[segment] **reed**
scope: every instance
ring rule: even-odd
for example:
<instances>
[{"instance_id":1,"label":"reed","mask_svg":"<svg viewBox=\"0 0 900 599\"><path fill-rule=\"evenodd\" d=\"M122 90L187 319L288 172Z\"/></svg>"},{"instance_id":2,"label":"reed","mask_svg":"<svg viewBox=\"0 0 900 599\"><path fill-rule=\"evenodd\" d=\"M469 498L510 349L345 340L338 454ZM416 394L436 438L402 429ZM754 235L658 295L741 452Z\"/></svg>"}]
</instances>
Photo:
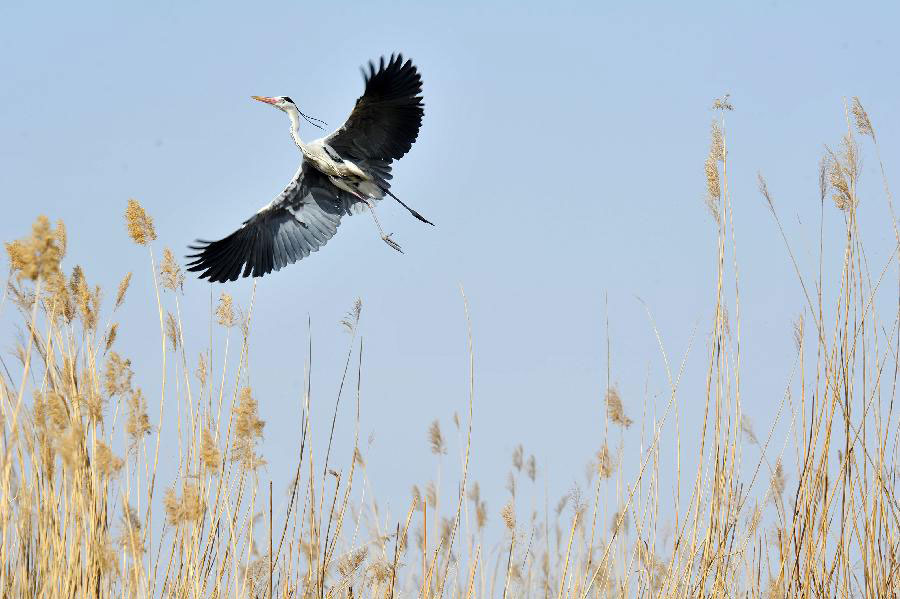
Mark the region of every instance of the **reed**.
<instances>
[{"instance_id":1,"label":"reed","mask_svg":"<svg viewBox=\"0 0 900 599\"><path fill-rule=\"evenodd\" d=\"M730 187L726 117L734 108L727 97L715 101L709 153L703 161L709 210L716 234L712 313L707 322L703 420L686 434L679 412L684 361L672 362L647 307L668 382L662 406L627 398L612 384L602 393L602 442L586 468L587 491L576 487L554 504L528 506L520 488L540 479L539 460L520 444L512 452L505 502L493 521L477 481L469 481L472 425L478 410L474 383L476 334L464 293L461 298L468 325L469 398L453 421L456 438L436 419L425 431L422 450L434 454L437 482L416 483L409 504L386 525L367 489L367 466L359 438L362 303L357 299L342 322L350 341L326 447L314 447L312 431L329 425L310 421L308 361L294 476L282 513L273 510L271 482L261 478L260 442L265 432L256 396L247 384L254 296L243 308L223 292L211 315L223 344L192 356L185 346L181 304L184 275L168 247L156 262L154 221L137 201L129 200L125 217L129 237L147 249L160 335L161 371L139 379L160 381L160 395L152 397L135 384L134 364L115 345L130 329L119 317L133 274L125 275L110 303L81 266L62 271L67 241L65 225L38 217L29 236L5 244L11 269L0 312L21 327L13 365L0 372L0 417L4 431L0 480L0 597L248 597L473 599L477 597L582 599L616 597L891 597L900 595L900 506L898 502L898 418L894 410L900 351L900 296L885 304L876 297L897 293L900 280L896 251L882 264L871 263L857 220L858 196L862 140L877 156L885 201L893 218L893 200L872 121L856 97L845 107L847 133L837 146L826 148L818 177L819 215L838 210L844 221L842 261L827 264L822 226L818 272L802 272L781 219L776 194L760 173L758 187L796 273L804 309L793 324L794 365L768 430L758 432L744 412L743 378L741 357L742 327L737 231ZM661 492L661 438L670 431L675 439L675 493L669 505ZM353 438L334 438L339 403L355 377L356 425ZM160 442L178 442L175 480L160 480ZM353 448L348 464L332 457L333 441ZM640 429L640 451L626 445L625 431ZM451 477L452 501L443 502L442 475ZM158 402L158 421L149 417L148 401ZM830 297L825 279L840 282ZM900 247L900 233L892 217L891 230ZM255 542L257 529L268 537L268 543ZM789 421L787 436L775 433ZM682 462L682 451L698 457Z\"/></svg>"}]
</instances>

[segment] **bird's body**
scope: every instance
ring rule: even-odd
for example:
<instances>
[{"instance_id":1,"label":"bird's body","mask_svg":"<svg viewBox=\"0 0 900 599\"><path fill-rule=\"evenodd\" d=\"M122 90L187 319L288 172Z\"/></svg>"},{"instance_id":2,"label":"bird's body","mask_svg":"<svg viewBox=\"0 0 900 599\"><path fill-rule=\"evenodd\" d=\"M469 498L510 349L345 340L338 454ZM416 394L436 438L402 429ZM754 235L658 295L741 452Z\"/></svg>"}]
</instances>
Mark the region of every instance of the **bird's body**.
<instances>
[{"instance_id":1,"label":"bird's body","mask_svg":"<svg viewBox=\"0 0 900 599\"><path fill-rule=\"evenodd\" d=\"M234 281L240 276L262 276L305 257L322 246L336 233L341 217L367 209L371 211L383 239L394 249L401 249L389 236L384 234L374 210L376 201L389 194L423 222L431 223L401 201L390 191L391 163L405 154L417 137L424 111L421 96L421 78L412 63L397 55L386 62L382 57L378 71L371 62L368 73L364 72L366 88L344 125L327 137L304 143L300 136L300 117L306 118L289 97L253 98L277 107L289 116L291 137L302 153L301 165L287 187L232 234L218 241L199 243L187 268L214 282Z\"/></svg>"}]
</instances>

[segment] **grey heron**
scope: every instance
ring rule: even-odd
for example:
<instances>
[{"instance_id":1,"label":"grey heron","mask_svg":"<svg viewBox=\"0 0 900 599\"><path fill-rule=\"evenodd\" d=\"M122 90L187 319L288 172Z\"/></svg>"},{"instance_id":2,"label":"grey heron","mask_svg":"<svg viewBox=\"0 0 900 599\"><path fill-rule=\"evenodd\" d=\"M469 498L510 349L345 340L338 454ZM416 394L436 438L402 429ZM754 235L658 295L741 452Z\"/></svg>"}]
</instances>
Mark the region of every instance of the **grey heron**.
<instances>
[{"instance_id":1,"label":"grey heron","mask_svg":"<svg viewBox=\"0 0 900 599\"><path fill-rule=\"evenodd\" d=\"M371 60L363 71L365 90L343 125L328 136L305 143L299 135L301 117L320 129L316 120L302 113L290 97L252 97L285 112L290 120L290 135L302 154L300 167L284 190L231 234L217 241L198 240L187 268L212 282L233 281L242 276L260 277L300 260L321 247L335 234L342 216L369 210L381 237L392 248L401 251L400 246L383 230L375 211L375 202L388 195L396 200L415 217L425 223L434 225L390 192L391 163L407 154L418 135L424 112L421 77L413 63L398 54L387 60L382 57L377 68Z\"/></svg>"}]
</instances>

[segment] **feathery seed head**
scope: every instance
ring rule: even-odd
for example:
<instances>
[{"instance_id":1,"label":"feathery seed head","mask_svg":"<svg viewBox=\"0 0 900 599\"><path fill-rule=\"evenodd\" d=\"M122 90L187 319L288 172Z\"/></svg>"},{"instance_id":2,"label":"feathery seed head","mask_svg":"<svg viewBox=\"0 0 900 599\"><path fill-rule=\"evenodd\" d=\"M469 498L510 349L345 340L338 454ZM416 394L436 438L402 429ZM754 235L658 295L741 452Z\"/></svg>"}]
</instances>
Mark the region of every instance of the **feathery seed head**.
<instances>
[{"instance_id":1,"label":"feathery seed head","mask_svg":"<svg viewBox=\"0 0 900 599\"><path fill-rule=\"evenodd\" d=\"M761 172L757 172L757 176L758 188L761 194L765 199L770 210L774 213L774 202L769 192L766 181Z\"/></svg>"},{"instance_id":2,"label":"feathery seed head","mask_svg":"<svg viewBox=\"0 0 900 599\"><path fill-rule=\"evenodd\" d=\"M520 567L518 563L514 563L510 565L509 572L509 576L510 580L517 581L522 581L523 575Z\"/></svg>"},{"instance_id":3,"label":"feathery seed head","mask_svg":"<svg viewBox=\"0 0 900 599\"><path fill-rule=\"evenodd\" d=\"M441 520L441 529L440 538L444 541L443 545L444 551L449 550L449 542L452 532L453 524L453 520L443 517Z\"/></svg>"},{"instance_id":4,"label":"feathery seed head","mask_svg":"<svg viewBox=\"0 0 900 599\"><path fill-rule=\"evenodd\" d=\"M515 511L512 499L509 502L505 504L501 511L501 516L507 529L512 533L515 531L516 524Z\"/></svg>"},{"instance_id":5,"label":"feathery seed head","mask_svg":"<svg viewBox=\"0 0 900 599\"><path fill-rule=\"evenodd\" d=\"M124 464L123 460L115 455L112 451L111 448L101 441L98 441L94 456L96 465L99 472L107 479L111 478L119 472Z\"/></svg>"},{"instance_id":6,"label":"feathery seed head","mask_svg":"<svg viewBox=\"0 0 900 599\"><path fill-rule=\"evenodd\" d=\"M169 341L172 351L174 352L178 349L179 341L179 329L177 321L171 312L167 312L165 324L166 332L166 336Z\"/></svg>"},{"instance_id":7,"label":"feathery seed head","mask_svg":"<svg viewBox=\"0 0 900 599\"><path fill-rule=\"evenodd\" d=\"M45 281L54 281L61 277L60 262L64 254L65 232L61 235L51 227L49 221L46 216L40 215L32 226L32 232L31 237L5 244L13 271L17 273L18 280L26 279L35 280L39 278Z\"/></svg>"},{"instance_id":8,"label":"feathery seed head","mask_svg":"<svg viewBox=\"0 0 900 599\"><path fill-rule=\"evenodd\" d=\"M852 135L848 132L842 139L842 157L851 182L855 183L858 178L860 162L859 155L859 147Z\"/></svg>"},{"instance_id":9,"label":"feathery seed head","mask_svg":"<svg viewBox=\"0 0 900 599\"><path fill-rule=\"evenodd\" d=\"M762 517L762 510L757 504L754 508L748 517L748 536L752 538L755 535Z\"/></svg>"},{"instance_id":10,"label":"feathery seed head","mask_svg":"<svg viewBox=\"0 0 900 599\"><path fill-rule=\"evenodd\" d=\"M606 442L597 453L596 462L596 471L601 479L607 479L611 477L614 471L615 466L614 461L607 444Z\"/></svg>"},{"instance_id":11,"label":"feathery seed head","mask_svg":"<svg viewBox=\"0 0 900 599\"><path fill-rule=\"evenodd\" d=\"M513 450L512 457L512 465L517 471L521 471L523 467L524 463L524 447L520 444Z\"/></svg>"},{"instance_id":12,"label":"feathery seed head","mask_svg":"<svg viewBox=\"0 0 900 599\"><path fill-rule=\"evenodd\" d=\"M238 405L235 409L235 426L234 439L232 447L231 460L240 463L242 467L252 471L265 464L265 460L260 456L256 454L256 444L258 439L262 439L265 424L258 416L258 401L253 397L250 387L244 387L240 394Z\"/></svg>"},{"instance_id":13,"label":"feathery seed head","mask_svg":"<svg viewBox=\"0 0 900 599\"><path fill-rule=\"evenodd\" d=\"M832 198L836 206L839 210L846 211L852 207L853 202L847 170L839 158L832 150L828 149L828 153L826 165L828 177L828 182L829 186L832 190Z\"/></svg>"},{"instance_id":14,"label":"feathery seed head","mask_svg":"<svg viewBox=\"0 0 900 599\"><path fill-rule=\"evenodd\" d=\"M785 478L783 466L781 459L779 458L776 463L776 465L771 477L770 486L774 498L779 498L783 495L785 488Z\"/></svg>"},{"instance_id":15,"label":"feathery seed head","mask_svg":"<svg viewBox=\"0 0 900 599\"><path fill-rule=\"evenodd\" d=\"M78 307L79 315L86 330L94 330L97 326L100 308L101 298L101 291L99 286L95 286L94 290L91 290L81 267L76 265L72 273L69 283L69 289Z\"/></svg>"},{"instance_id":16,"label":"feathery seed head","mask_svg":"<svg viewBox=\"0 0 900 599\"><path fill-rule=\"evenodd\" d=\"M345 315L340 322L340 323L348 333L353 333L356 329L361 315L362 303L361 299L357 297L352 307Z\"/></svg>"},{"instance_id":17,"label":"feathery seed head","mask_svg":"<svg viewBox=\"0 0 900 599\"><path fill-rule=\"evenodd\" d=\"M720 211L719 205L721 197L721 191L718 166L712 157L708 156L704 164L707 186L706 203L711 213L714 217L718 224Z\"/></svg>"},{"instance_id":18,"label":"feathery seed head","mask_svg":"<svg viewBox=\"0 0 900 599\"><path fill-rule=\"evenodd\" d=\"M483 529L487 522L487 511L486 502L482 500L477 504L476 509L476 521L478 529L481 530Z\"/></svg>"},{"instance_id":19,"label":"feathery seed head","mask_svg":"<svg viewBox=\"0 0 900 599\"><path fill-rule=\"evenodd\" d=\"M875 141L875 133L868 115L861 103L858 97L854 97L851 104L851 111L854 117L856 124L858 133L861 135L868 135Z\"/></svg>"},{"instance_id":20,"label":"feathery seed head","mask_svg":"<svg viewBox=\"0 0 900 599\"><path fill-rule=\"evenodd\" d=\"M438 420L434 420L430 426L428 432L428 437L432 454L442 455L447 453L446 445L441 430L440 425Z\"/></svg>"},{"instance_id":21,"label":"feathery seed head","mask_svg":"<svg viewBox=\"0 0 900 599\"><path fill-rule=\"evenodd\" d=\"M374 585L380 585L390 580L393 572L393 567L384 557L380 557L371 563L367 569L367 573Z\"/></svg>"},{"instance_id":22,"label":"feathery seed head","mask_svg":"<svg viewBox=\"0 0 900 599\"><path fill-rule=\"evenodd\" d=\"M117 576L119 568L119 557L117 548L110 543L109 539L105 539L95 551L97 557L96 562L98 566L98 570L101 574L114 577Z\"/></svg>"},{"instance_id":23,"label":"feathery seed head","mask_svg":"<svg viewBox=\"0 0 900 599\"><path fill-rule=\"evenodd\" d=\"M104 399L94 386L88 386L84 391L76 396L76 399L84 409L86 413L89 422L98 425L103 423L103 419Z\"/></svg>"},{"instance_id":24,"label":"feathery seed head","mask_svg":"<svg viewBox=\"0 0 900 599\"><path fill-rule=\"evenodd\" d=\"M338 571L342 577L347 578L355 573L366 559L368 552L368 547L362 547L346 554L338 560Z\"/></svg>"},{"instance_id":25,"label":"feathery seed head","mask_svg":"<svg viewBox=\"0 0 900 599\"><path fill-rule=\"evenodd\" d=\"M422 511L422 497L420 489L417 485L413 485L411 490L412 498L412 504L415 510Z\"/></svg>"},{"instance_id":26,"label":"feathery seed head","mask_svg":"<svg viewBox=\"0 0 900 599\"><path fill-rule=\"evenodd\" d=\"M724 162L726 157L724 134L720 125L716 119L711 122L710 137L710 146L709 157L718 162Z\"/></svg>"},{"instance_id":27,"label":"feathery seed head","mask_svg":"<svg viewBox=\"0 0 900 599\"><path fill-rule=\"evenodd\" d=\"M8 284L7 289L11 296L12 301L24 312L30 312L34 305L36 295L34 291L27 289L20 284L18 285Z\"/></svg>"},{"instance_id":28,"label":"feathery seed head","mask_svg":"<svg viewBox=\"0 0 900 599\"><path fill-rule=\"evenodd\" d=\"M576 483L573 487L570 493L573 505L573 510L580 522L581 516L586 509L587 505L583 496L582 489Z\"/></svg>"},{"instance_id":29,"label":"feathery seed head","mask_svg":"<svg viewBox=\"0 0 900 599\"><path fill-rule=\"evenodd\" d=\"M711 127L711 136L710 149L704 165L706 179L707 191L705 202L716 223L721 225L721 184L718 163L725 160L724 137L718 122L713 120Z\"/></svg>"},{"instance_id":30,"label":"feathery seed head","mask_svg":"<svg viewBox=\"0 0 900 599\"><path fill-rule=\"evenodd\" d=\"M45 399L45 394L38 390L33 391L32 419L37 430L46 430L50 424L48 405Z\"/></svg>"},{"instance_id":31,"label":"feathery seed head","mask_svg":"<svg viewBox=\"0 0 900 599\"><path fill-rule=\"evenodd\" d=\"M428 503L428 506L433 509L436 509L438 501L436 485L435 485L434 481L429 481L425 489L425 499Z\"/></svg>"},{"instance_id":32,"label":"feathery seed head","mask_svg":"<svg viewBox=\"0 0 900 599\"><path fill-rule=\"evenodd\" d=\"M83 426L80 421L76 419L71 424L68 430L61 438L59 442L59 453L62 459L64 465L69 472L73 473L79 469L84 465L84 461L85 449L84 444L85 438Z\"/></svg>"},{"instance_id":33,"label":"feathery seed head","mask_svg":"<svg viewBox=\"0 0 900 599\"><path fill-rule=\"evenodd\" d=\"M56 437L67 429L70 423L70 408L63 395L53 390L50 390L43 394L36 393L34 410L36 423L40 423L49 428Z\"/></svg>"},{"instance_id":34,"label":"feathery seed head","mask_svg":"<svg viewBox=\"0 0 900 599\"><path fill-rule=\"evenodd\" d=\"M730 339L731 333L729 315L727 305L723 303L719 307L717 314L721 327L721 331Z\"/></svg>"},{"instance_id":35,"label":"feathery seed head","mask_svg":"<svg viewBox=\"0 0 900 599\"><path fill-rule=\"evenodd\" d=\"M200 455L202 467L210 473L214 475L218 473L221 466L221 454L216 443L213 435L208 428L204 428L201 434L201 442Z\"/></svg>"},{"instance_id":36,"label":"feathery seed head","mask_svg":"<svg viewBox=\"0 0 900 599\"><path fill-rule=\"evenodd\" d=\"M829 184L828 169L828 157L827 154L821 158L819 162L819 179L820 201L824 202L824 200L827 194Z\"/></svg>"},{"instance_id":37,"label":"feathery seed head","mask_svg":"<svg viewBox=\"0 0 900 599\"><path fill-rule=\"evenodd\" d=\"M793 324L793 336L796 349L800 351L802 347L805 327L805 319L804 314L802 311L795 320Z\"/></svg>"},{"instance_id":38,"label":"feathery seed head","mask_svg":"<svg viewBox=\"0 0 900 599\"><path fill-rule=\"evenodd\" d=\"M205 354L201 353L199 356L197 368L195 372L195 375L200 383L201 388L205 386L207 381L208 373L208 368L206 360Z\"/></svg>"},{"instance_id":39,"label":"feathery seed head","mask_svg":"<svg viewBox=\"0 0 900 599\"><path fill-rule=\"evenodd\" d=\"M60 272L60 276L54 278L48 281L46 286L48 299L47 303L52 306L51 310L64 319L67 324L71 324L76 315L76 307L64 276Z\"/></svg>"},{"instance_id":40,"label":"feathery seed head","mask_svg":"<svg viewBox=\"0 0 900 599\"><path fill-rule=\"evenodd\" d=\"M164 504L168 521L171 525L178 526L183 523L188 523L195 522L202 518L205 508L201 495L197 486L186 483L183 483L181 496L179 498L173 486L167 489L164 496Z\"/></svg>"},{"instance_id":41,"label":"feathery seed head","mask_svg":"<svg viewBox=\"0 0 900 599\"><path fill-rule=\"evenodd\" d=\"M130 441L131 447L136 447L141 439L152 432L152 428L147 411L146 401L140 389L131 390L127 403L127 408L126 431Z\"/></svg>"},{"instance_id":42,"label":"feathery seed head","mask_svg":"<svg viewBox=\"0 0 900 599\"><path fill-rule=\"evenodd\" d=\"M752 444L758 444L758 439L753 428L752 422L746 414L742 414L740 425L741 430L747 438Z\"/></svg>"},{"instance_id":43,"label":"feathery seed head","mask_svg":"<svg viewBox=\"0 0 900 599\"><path fill-rule=\"evenodd\" d=\"M132 389L132 382L133 372L131 368L131 361L127 359L123 359L117 352L111 352L107 361L105 373L105 390L108 396L122 395L123 396Z\"/></svg>"},{"instance_id":44,"label":"feathery seed head","mask_svg":"<svg viewBox=\"0 0 900 599\"><path fill-rule=\"evenodd\" d=\"M236 322L232 296L224 292L220 296L219 303L216 312L217 321L221 325L227 328L233 327Z\"/></svg>"},{"instance_id":45,"label":"feathery seed head","mask_svg":"<svg viewBox=\"0 0 900 599\"><path fill-rule=\"evenodd\" d=\"M82 293L82 289L87 286L85 279L83 270L80 265L75 265L72 270L72 273L68 283L71 294L77 298Z\"/></svg>"},{"instance_id":46,"label":"feathery seed head","mask_svg":"<svg viewBox=\"0 0 900 599\"><path fill-rule=\"evenodd\" d=\"M607 414L609 418L612 422L625 428L629 428L633 424L633 420L628 417L625 413L624 406L617 388L614 386L608 389L606 394Z\"/></svg>"},{"instance_id":47,"label":"feathery seed head","mask_svg":"<svg viewBox=\"0 0 900 599\"><path fill-rule=\"evenodd\" d=\"M118 308L123 302L127 291L130 284L133 272L129 272L121 281L118 287L114 308Z\"/></svg>"},{"instance_id":48,"label":"feathery seed head","mask_svg":"<svg viewBox=\"0 0 900 599\"><path fill-rule=\"evenodd\" d=\"M517 488L516 479L511 471L507 473L507 479L505 487L508 491L512 497L515 497Z\"/></svg>"},{"instance_id":49,"label":"feathery seed head","mask_svg":"<svg viewBox=\"0 0 900 599\"><path fill-rule=\"evenodd\" d=\"M147 245L156 239L156 233L154 228L152 219L140 204L140 203L133 199L129 199L127 205L125 215L128 233L134 242L140 245Z\"/></svg>"},{"instance_id":50,"label":"feathery seed head","mask_svg":"<svg viewBox=\"0 0 900 599\"><path fill-rule=\"evenodd\" d=\"M67 232L63 221L61 219L57 221L57 225L55 233L60 258L64 257L67 251Z\"/></svg>"},{"instance_id":51,"label":"feathery seed head","mask_svg":"<svg viewBox=\"0 0 900 599\"><path fill-rule=\"evenodd\" d=\"M848 133L842 138L842 150L839 154L826 147L827 154L826 158L829 183L833 191L832 198L837 208L843 211L847 211L855 207L856 199L854 188L859 175L859 160L858 147L852 136Z\"/></svg>"},{"instance_id":52,"label":"feathery seed head","mask_svg":"<svg viewBox=\"0 0 900 599\"><path fill-rule=\"evenodd\" d=\"M163 257L159 272L161 281L164 288L173 291L183 289L184 277L180 267L176 261L170 248L166 247L163 252Z\"/></svg>"},{"instance_id":53,"label":"feathery seed head","mask_svg":"<svg viewBox=\"0 0 900 599\"><path fill-rule=\"evenodd\" d=\"M7 242L4 244L10 261L10 265L13 271L22 271L29 259L28 250L23 241L16 240L18 241Z\"/></svg>"},{"instance_id":54,"label":"feathery seed head","mask_svg":"<svg viewBox=\"0 0 900 599\"><path fill-rule=\"evenodd\" d=\"M629 529L629 522L628 511L620 510L613 514L611 525L611 530L614 535L619 533L622 529L627 533Z\"/></svg>"},{"instance_id":55,"label":"feathery seed head","mask_svg":"<svg viewBox=\"0 0 900 599\"><path fill-rule=\"evenodd\" d=\"M118 323L112 323L108 331L104 341L104 351L107 352L110 350L116 339L118 327Z\"/></svg>"},{"instance_id":56,"label":"feathery seed head","mask_svg":"<svg viewBox=\"0 0 900 599\"><path fill-rule=\"evenodd\" d=\"M477 504L480 499L480 486L477 481L472 483L467 493L467 498L472 502Z\"/></svg>"}]
</instances>

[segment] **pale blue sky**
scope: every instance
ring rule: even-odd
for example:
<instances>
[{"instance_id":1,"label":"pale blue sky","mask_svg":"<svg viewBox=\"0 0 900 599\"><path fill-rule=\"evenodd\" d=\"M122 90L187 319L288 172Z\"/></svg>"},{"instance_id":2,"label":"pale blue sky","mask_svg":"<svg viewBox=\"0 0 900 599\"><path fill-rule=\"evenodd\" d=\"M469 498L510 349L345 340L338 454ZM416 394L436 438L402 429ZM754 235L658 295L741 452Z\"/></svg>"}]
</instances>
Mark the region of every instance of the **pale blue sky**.
<instances>
[{"instance_id":1,"label":"pale blue sky","mask_svg":"<svg viewBox=\"0 0 900 599\"><path fill-rule=\"evenodd\" d=\"M127 198L137 197L156 219L159 243L181 255L192 239L223 237L280 191L299 163L283 114L250 100L249 95L289 95L307 112L337 126L362 90L359 65L397 49L415 61L423 74L426 111L419 141L395 167L394 191L438 225L426 228L393 203L382 203L381 220L407 253L399 255L380 241L369 216L348 217L323 251L259 282L252 338L252 380L265 422L266 477L282 488L290 479L309 315L312 321L314 426L326 430L348 341L337 323L358 295L364 302L363 438L376 433L368 458L370 481L382 502L404 510L410 486L435 476L424 435L431 420L439 417L449 433L452 414L467 408L467 359L463 311L457 285L464 283L471 305L478 357L472 469L496 518L512 448L521 441L536 457L552 502L583 477L583 466L602 442L602 396L605 384L604 298L608 293L613 377L636 421L646 389L659 406L666 391L659 350L639 296L653 313L672 360L679 360L695 324L700 324L681 394L685 424L701 414L706 346L714 289L714 229L703 203L711 101L728 91L736 108L726 119L741 276L743 393L749 414L762 431L774 416L793 358L791 323L804 302L778 233L756 190L756 170L765 172L804 270L818 264L817 162L825 144L837 144L844 130L842 99L859 95L875 122L889 175L900 161L900 127L896 118L900 80L897 4L833 3L495 3L491 5L379 2L213 4L35 3L8 1L0 5L0 170L3 208L0 239L20 237L39 213L66 220L70 233L68 265L86 264L88 276L112 291L123 273L136 270L118 346L132 360L151 399L159 365L158 332L146 254L126 238L122 216ZM882 265L893 240L874 158L868 153L862 177L871 200L860 209L872 263ZM191 356L207 346L210 285L189 277L182 302ZM843 225L835 210L826 207L827 252L839 252ZM352 396L346 396L339 422L337 446L347 448L352 438ZM452 451L442 466L448 493L455 487L459 468ZM640 450L637 426L624 437L630 469ZM245 304L252 285L245 281L211 289L228 291Z\"/></svg>"}]
</instances>

